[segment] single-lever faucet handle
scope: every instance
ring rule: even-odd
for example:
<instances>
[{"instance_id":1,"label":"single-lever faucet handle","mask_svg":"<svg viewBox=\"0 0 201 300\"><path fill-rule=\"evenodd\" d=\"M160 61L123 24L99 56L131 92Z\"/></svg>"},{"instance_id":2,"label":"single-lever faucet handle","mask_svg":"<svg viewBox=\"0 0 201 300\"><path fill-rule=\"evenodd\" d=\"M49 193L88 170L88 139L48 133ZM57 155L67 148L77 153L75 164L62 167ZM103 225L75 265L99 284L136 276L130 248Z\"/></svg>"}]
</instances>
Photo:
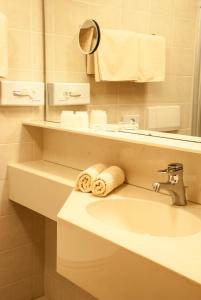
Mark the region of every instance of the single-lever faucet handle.
<instances>
[{"instance_id":1,"label":"single-lever faucet handle","mask_svg":"<svg viewBox=\"0 0 201 300\"><path fill-rule=\"evenodd\" d=\"M173 173L180 172L178 171L183 171L183 164L179 163L172 163L168 165L168 172Z\"/></svg>"},{"instance_id":2,"label":"single-lever faucet handle","mask_svg":"<svg viewBox=\"0 0 201 300\"><path fill-rule=\"evenodd\" d=\"M171 163L170 165L169 163L167 169L157 171L160 173L169 173L167 174L172 173L176 173L180 171L183 171L183 164L179 163Z\"/></svg>"}]
</instances>

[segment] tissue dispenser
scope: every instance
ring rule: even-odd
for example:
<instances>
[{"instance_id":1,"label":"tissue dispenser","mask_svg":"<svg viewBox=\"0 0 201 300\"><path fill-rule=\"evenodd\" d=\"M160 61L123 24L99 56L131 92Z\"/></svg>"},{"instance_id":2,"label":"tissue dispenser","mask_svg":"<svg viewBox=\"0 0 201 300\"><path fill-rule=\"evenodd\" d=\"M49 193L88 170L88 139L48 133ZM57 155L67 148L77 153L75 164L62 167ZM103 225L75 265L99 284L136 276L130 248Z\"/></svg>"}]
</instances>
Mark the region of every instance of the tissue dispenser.
<instances>
[{"instance_id":1,"label":"tissue dispenser","mask_svg":"<svg viewBox=\"0 0 201 300\"><path fill-rule=\"evenodd\" d=\"M169 106L163 105L165 106L151 106L147 108L147 129L152 130L162 131L169 132L174 131L180 129L181 125L181 114L180 110L181 110L180 106L176 105L177 106Z\"/></svg>"},{"instance_id":2,"label":"tissue dispenser","mask_svg":"<svg viewBox=\"0 0 201 300\"><path fill-rule=\"evenodd\" d=\"M90 87L89 83L61 83L55 82L57 83L48 83L47 85L48 95L48 99L49 105L54 106L78 105L85 105L90 103Z\"/></svg>"}]
</instances>

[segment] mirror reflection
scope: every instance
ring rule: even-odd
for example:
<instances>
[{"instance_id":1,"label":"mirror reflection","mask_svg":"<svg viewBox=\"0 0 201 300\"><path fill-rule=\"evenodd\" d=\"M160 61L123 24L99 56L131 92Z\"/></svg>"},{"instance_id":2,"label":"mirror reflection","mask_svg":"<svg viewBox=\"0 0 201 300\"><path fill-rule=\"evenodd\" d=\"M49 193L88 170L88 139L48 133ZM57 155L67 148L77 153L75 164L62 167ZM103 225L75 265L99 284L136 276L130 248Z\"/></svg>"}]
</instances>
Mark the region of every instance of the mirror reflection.
<instances>
[{"instance_id":1,"label":"mirror reflection","mask_svg":"<svg viewBox=\"0 0 201 300\"><path fill-rule=\"evenodd\" d=\"M57 96L61 101L55 105L49 105L47 100L47 120L60 122L62 111L104 111L107 115L107 123L124 125L130 129L137 128L141 130L166 132L182 135L200 135L201 124L199 118L200 105L199 92L200 51L199 47L200 39L199 35L200 19L200 0L183 1L179 0L163 1L132 1L124 0L120 2L106 1L90 2L63 0L46 0L45 5L46 43L46 77L47 83L55 84L68 83L90 83L90 102L86 100L86 104L79 99L82 87L76 85L69 91L65 85ZM97 81L88 68L89 64L86 54L97 53L100 40L97 24L103 29L111 29L116 31L137 33L143 35L161 37L165 39L166 46L165 69L165 81L151 82L119 81L115 82L107 81ZM69 99L62 99L64 95L73 95L77 100L78 105L67 105ZM124 56L128 58L129 52L124 52ZM55 86L55 93L58 88Z\"/></svg>"}]
</instances>

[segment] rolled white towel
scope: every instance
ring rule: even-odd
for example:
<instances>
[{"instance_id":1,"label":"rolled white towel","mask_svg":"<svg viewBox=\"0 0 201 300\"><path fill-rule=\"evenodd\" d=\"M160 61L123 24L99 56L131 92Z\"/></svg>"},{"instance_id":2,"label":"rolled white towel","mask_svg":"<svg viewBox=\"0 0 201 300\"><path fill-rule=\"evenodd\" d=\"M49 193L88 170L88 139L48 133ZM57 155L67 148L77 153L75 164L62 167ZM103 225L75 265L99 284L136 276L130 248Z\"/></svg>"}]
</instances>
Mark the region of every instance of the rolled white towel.
<instances>
[{"instance_id":1,"label":"rolled white towel","mask_svg":"<svg viewBox=\"0 0 201 300\"><path fill-rule=\"evenodd\" d=\"M92 182L103 170L107 168L108 167L104 164L96 164L92 166L83 171L78 175L75 186L75 189L85 193L88 193L92 191Z\"/></svg>"},{"instance_id":2,"label":"rolled white towel","mask_svg":"<svg viewBox=\"0 0 201 300\"><path fill-rule=\"evenodd\" d=\"M92 193L96 196L103 197L107 195L113 190L125 182L125 176L124 171L120 168L116 166L111 166L98 175L93 181L92 184Z\"/></svg>"}]
</instances>

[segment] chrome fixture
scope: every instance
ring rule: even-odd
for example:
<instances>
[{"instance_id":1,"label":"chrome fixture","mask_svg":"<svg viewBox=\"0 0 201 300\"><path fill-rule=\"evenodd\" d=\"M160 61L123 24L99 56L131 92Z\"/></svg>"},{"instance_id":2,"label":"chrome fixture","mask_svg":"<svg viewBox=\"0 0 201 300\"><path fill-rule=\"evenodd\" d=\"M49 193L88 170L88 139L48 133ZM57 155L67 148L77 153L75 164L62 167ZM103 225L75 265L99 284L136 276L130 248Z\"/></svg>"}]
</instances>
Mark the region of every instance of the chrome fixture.
<instances>
[{"instance_id":1,"label":"chrome fixture","mask_svg":"<svg viewBox=\"0 0 201 300\"><path fill-rule=\"evenodd\" d=\"M167 182L158 182L153 184L153 189L157 192L158 192L162 189L168 191L172 198L173 205L179 206L183 206L187 205L187 202L185 193L185 189L183 179L183 165L180 163L172 163L168 165L167 169L158 171L161 173L165 173L169 176Z\"/></svg>"}]
</instances>

